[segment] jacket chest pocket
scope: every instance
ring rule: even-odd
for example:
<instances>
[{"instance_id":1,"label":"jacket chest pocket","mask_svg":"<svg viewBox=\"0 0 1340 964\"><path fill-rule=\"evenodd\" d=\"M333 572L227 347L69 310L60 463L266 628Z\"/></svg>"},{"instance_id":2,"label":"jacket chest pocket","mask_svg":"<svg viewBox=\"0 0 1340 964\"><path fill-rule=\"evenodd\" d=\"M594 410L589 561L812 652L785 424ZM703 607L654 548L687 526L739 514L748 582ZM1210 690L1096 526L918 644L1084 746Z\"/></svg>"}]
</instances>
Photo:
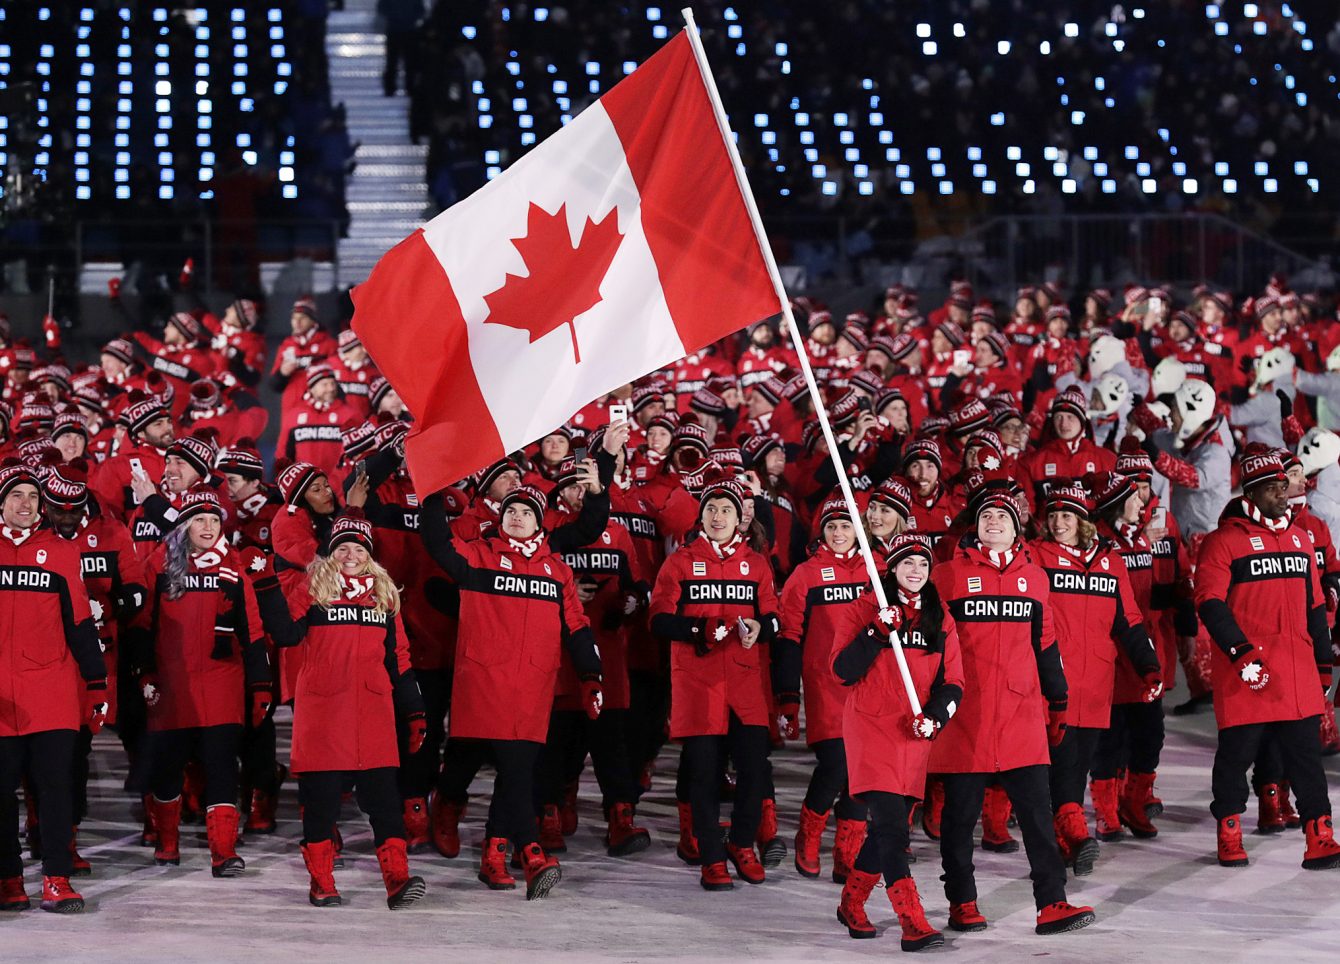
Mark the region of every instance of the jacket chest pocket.
<instances>
[{"instance_id":1,"label":"jacket chest pocket","mask_svg":"<svg viewBox=\"0 0 1340 964\"><path fill-rule=\"evenodd\" d=\"M53 664L61 659L65 651L65 641L63 632L50 633L30 632L23 635L19 650L23 664L33 667L45 667Z\"/></svg>"}]
</instances>

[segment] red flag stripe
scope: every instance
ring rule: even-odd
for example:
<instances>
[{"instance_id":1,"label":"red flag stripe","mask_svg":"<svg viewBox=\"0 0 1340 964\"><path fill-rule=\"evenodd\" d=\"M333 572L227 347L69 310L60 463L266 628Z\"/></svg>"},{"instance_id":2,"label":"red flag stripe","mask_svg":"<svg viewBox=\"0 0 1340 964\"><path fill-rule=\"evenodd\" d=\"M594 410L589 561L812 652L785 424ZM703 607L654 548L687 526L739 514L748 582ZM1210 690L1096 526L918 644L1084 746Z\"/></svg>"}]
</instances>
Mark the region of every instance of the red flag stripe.
<instances>
[{"instance_id":1,"label":"red flag stripe","mask_svg":"<svg viewBox=\"0 0 1340 964\"><path fill-rule=\"evenodd\" d=\"M780 308L687 34L682 31L626 79L603 96L599 102L614 123L640 194L642 224L660 276L666 303L687 352L694 352L749 323L777 313Z\"/></svg>"},{"instance_id":2,"label":"red flag stripe","mask_svg":"<svg viewBox=\"0 0 1340 964\"><path fill-rule=\"evenodd\" d=\"M450 282L420 229L383 256L366 282L355 287L352 296L355 306L354 330L383 374L390 380L415 418L417 427L407 439L406 458L417 490L422 496L439 490L505 455L504 447L478 385L468 350L466 325ZM412 324L413 319L433 319L432 324Z\"/></svg>"}]
</instances>

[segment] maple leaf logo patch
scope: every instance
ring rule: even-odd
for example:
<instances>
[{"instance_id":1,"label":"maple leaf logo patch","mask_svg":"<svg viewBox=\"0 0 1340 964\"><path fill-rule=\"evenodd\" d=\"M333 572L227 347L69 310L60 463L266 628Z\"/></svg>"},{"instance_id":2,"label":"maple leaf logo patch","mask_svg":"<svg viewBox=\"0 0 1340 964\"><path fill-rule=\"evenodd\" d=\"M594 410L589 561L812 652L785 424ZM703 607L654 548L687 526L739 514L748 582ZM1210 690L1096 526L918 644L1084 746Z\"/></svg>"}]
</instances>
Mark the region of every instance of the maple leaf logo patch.
<instances>
[{"instance_id":1,"label":"maple leaf logo patch","mask_svg":"<svg viewBox=\"0 0 1340 964\"><path fill-rule=\"evenodd\" d=\"M528 270L525 277L508 273L502 287L484 297L490 312L485 324L498 324L529 332L530 344L565 324L569 327L576 363L581 360L574 320L602 300L599 288L624 237L618 230L617 209L612 209L598 224L587 217L578 244L573 248L564 203L551 215L532 201L529 208L526 236L513 239L513 245L522 256Z\"/></svg>"}]
</instances>

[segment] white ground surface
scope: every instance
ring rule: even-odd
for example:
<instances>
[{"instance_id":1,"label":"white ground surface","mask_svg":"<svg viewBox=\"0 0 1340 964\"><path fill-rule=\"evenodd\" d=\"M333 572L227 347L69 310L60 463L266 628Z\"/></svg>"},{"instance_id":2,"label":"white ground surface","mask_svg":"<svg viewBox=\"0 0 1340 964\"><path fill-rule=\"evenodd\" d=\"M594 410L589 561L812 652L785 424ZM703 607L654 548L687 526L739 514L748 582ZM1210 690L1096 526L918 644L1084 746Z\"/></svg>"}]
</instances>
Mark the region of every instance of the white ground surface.
<instances>
[{"instance_id":1,"label":"white ground surface","mask_svg":"<svg viewBox=\"0 0 1340 964\"><path fill-rule=\"evenodd\" d=\"M84 916L66 918L37 911L0 916L0 957L9 960L309 960L635 961L660 959L842 961L899 957L897 924L881 889L871 897L871 917L882 930L879 940L851 941L835 919L838 885L799 878L789 859L760 887L738 884L732 893L708 895L674 855L673 755L668 749L640 817L653 834L653 848L631 859L608 859L600 845L598 797L589 770L585 778L579 828L563 858L564 880L548 900L527 904L522 891L493 893L474 880L489 781L482 775L463 827L467 850L454 862L430 854L411 857L411 869L428 880L428 896L413 908L393 914L386 909L367 824L350 804L343 818L347 867L336 876L347 903L339 909L315 909L306 902L306 876L297 847L296 793L291 783L284 786L279 834L245 844L248 873L236 880L213 880L203 840L184 827L182 867L158 869L137 842L137 829L122 791L123 756L109 734L95 745L95 798L81 838L96 875L77 883L90 905ZM1334 961L1340 944L1340 873L1301 870L1302 834L1247 838L1251 867L1229 871L1214 864L1214 830L1207 808L1213 728L1209 712L1190 719L1169 718L1169 737L1157 788L1167 807L1157 840L1106 844L1094 876L1071 883L1070 898L1095 905L1099 922L1080 933L1044 938L1032 934L1033 911L1024 855L978 854L979 903L992 922L987 933L948 936L946 947L922 954L964 961L1042 957L1064 961L1184 960ZM792 836L811 757L801 748L775 755L784 837ZM932 923L943 927L948 909L940 887L936 846L918 833L912 845L920 860L913 868ZM29 894L37 895L40 870L28 864ZM1340 757L1326 761L1335 793ZM1254 809L1244 823L1254 830Z\"/></svg>"}]
</instances>

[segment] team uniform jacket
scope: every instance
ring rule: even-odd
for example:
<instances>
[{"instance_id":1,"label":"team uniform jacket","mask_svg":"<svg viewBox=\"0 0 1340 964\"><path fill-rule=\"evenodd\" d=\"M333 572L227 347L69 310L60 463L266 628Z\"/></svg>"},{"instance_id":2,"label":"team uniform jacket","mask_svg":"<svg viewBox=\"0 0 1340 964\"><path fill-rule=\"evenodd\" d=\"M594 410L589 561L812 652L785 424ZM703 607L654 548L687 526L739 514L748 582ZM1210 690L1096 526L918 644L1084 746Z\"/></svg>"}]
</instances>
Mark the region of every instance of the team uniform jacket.
<instances>
[{"instance_id":1,"label":"team uniform jacket","mask_svg":"<svg viewBox=\"0 0 1340 964\"><path fill-rule=\"evenodd\" d=\"M365 360L359 367L352 367L346 363L336 354L329 359L329 365L333 369L345 402L357 415L360 420L365 419L371 414L370 397L370 385L378 377L379 372L370 360Z\"/></svg>"},{"instance_id":2,"label":"team uniform jacket","mask_svg":"<svg viewBox=\"0 0 1340 964\"><path fill-rule=\"evenodd\" d=\"M884 632L873 630L879 605L872 592L843 607L834 627L834 645L829 659L833 675L848 687L841 720L847 761L849 792L854 795L870 791L882 791L920 798L924 791L932 743L913 737L911 709L896 658ZM964 671L956 625L946 610L939 632L930 640L920 630L920 610L892 599L903 611L902 648L923 712L952 727L950 721L963 697Z\"/></svg>"},{"instance_id":3,"label":"team uniform jacket","mask_svg":"<svg viewBox=\"0 0 1340 964\"><path fill-rule=\"evenodd\" d=\"M1074 440L1053 439L1036 450L1021 457L1019 467L1027 482L1025 489L1035 509L1042 505L1050 488L1056 484L1080 478L1088 473L1114 471L1117 457L1113 451L1103 448L1081 434Z\"/></svg>"},{"instance_id":4,"label":"team uniform jacket","mask_svg":"<svg viewBox=\"0 0 1340 964\"><path fill-rule=\"evenodd\" d=\"M1265 722L1295 720L1318 715L1324 710L1319 668L1330 666L1332 660L1321 586L1308 533L1291 523L1278 532L1251 518L1242 498L1234 498L1224 510L1218 529L1207 536L1201 546L1196 573L1196 600L1198 612L1216 646L1211 652L1216 720L1220 728ZM1254 647L1271 678L1261 691L1252 691L1242 680L1228 653L1246 643Z\"/></svg>"},{"instance_id":5,"label":"team uniform jacket","mask_svg":"<svg viewBox=\"0 0 1340 964\"><path fill-rule=\"evenodd\" d=\"M744 725L770 726L770 697L764 675L770 670L763 662L763 644L776 637L779 606L769 561L740 541L726 558L707 537L698 537L676 551L666 561L657 576L650 607L652 632L671 640L671 738L725 734L732 711ZM736 629L736 618L754 618L762 624L758 644L745 650ZM715 641L712 630L719 620L730 629L725 641Z\"/></svg>"},{"instance_id":6,"label":"team uniform jacket","mask_svg":"<svg viewBox=\"0 0 1340 964\"><path fill-rule=\"evenodd\" d=\"M1046 724L1048 704L1061 708L1068 694L1054 627L1046 572L1032 562L1021 544L1003 568L998 568L971 535L965 538L949 563L936 564L931 577L956 626L963 659L964 689L961 711L933 744L929 771L940 773L987 773L1050 763Z\"/></svg>"},{"instance_id":7,"label":"team uniform jacket","mask_svg":"<svg viewBox=\"0 0 1340 964\"><path fill-rule=\"evenodd\" d=\"M560 648L566 646L576 670L583 679L600 675L601 665L585 613L578 598L572 571L543 541L528 558L504 537L465 542L454 542L438 495L433 495L421 515L422 534L430 555L460 587L460 619L452 693L451 736L462 738L521 740L542 743L546 740L560 662Z\"/></svg>"},{"instance_id":8,"label":"team uniform jacket","mask_svg":"<svg viewBox=\"0 0 1340 964\"><path fill-rule=\"evenodd\" d=\"M781 631L773 647L775 688L780 695L800 693L797 683L803 681L806 729L807 744L843 737L843 709L849 693L832 673L832 659L836 644L850 642L836 633L853 601L869 587L869 578L859 549L839 554L822 542L813 555L793 571L781 593Z\"/></svg>"},{"instance_id":9,"label":"team uniform jacket","mask_svg":"<svg viewBox=\"0 0 1340 964\"><path fill-rule=\"evenodd\" d=\"M1157 656L1147 633L1121 551L1105 539L1100 539L1093 553L1072 554L1067 548L1047 539L1030 543L1029 552L1049 578L1050 602L1068 690L1067 725L1104 730L1109 727L1119 653L1124 653L1140 674L1160 671Z\"/></svg>"},{"instance_id":10,"label":"team uniform jacket","mask_svg":"<svg viewBox=\"0 0 1340 964\"><path fill-rule=\"evenodd\" d=\"M279 454L291 460L310 462L330 478L334 479L344 453L342 430L347 424L363 420L348 405L338 400L330 404L318 404L305 394L286 409L280 431Z\"/></svg>"},{"instance_id":11,"label":"team uniform jacket","mask_svg":"<svg viewBox=\"0 0 1340 964\"><path fill-rule=\"evenodd\" d=\"M0 536L0 738L22 736L49 730L77 730L81 727L85 688L82 682L101 681L107 676L80 568L79 549L50 530L35 530L17 547L9 537Z\"/></svg>"},{"instance_id":12,"label":"team uniform jacket","mask_svg":"<svg viewBox=\"0 0 1340 964\"><path fill-rule=\"evenodd\" d=\"M149 355L148 368L161 374L173 388L172 413L174 419L180 419L190 402L190 386L192 382L212 376L221 370L216 358L209 350L191 346L168 345L143 332L134 332L133 337Z\"/></svg>"},{"instance_id":13,"label":"team uniform jacket","mask_svg":"<svg viewBox=\"0 0 1340 964\"><path fill-rule=\"evenodd\" d=\"M283 508L283 503L276 488L264 485L256 494L234 505L236 526L231 535L234 548L256 548L268 553L273 552L272 539L275 517Z\"/></svg>"},{"instance_id":14,"label":"team uniform jacket","mask_svg":"<svg viewBox=\"0 0 1340 964\"><path fill-rule=\"evenodd\" d=\"M166 460L166 451L146 444L138 444L129 447L99 464L91 476L89 486L104 511L121 521L127 521L138 503L131 486L132 471L139 467L149 479L157 480L162 478Z\"/></svg>"},{"instance_id":15,"label":"team uniform jacket","mask_svg":"<svg viewBox=\"0 0 1340 964\"><path fill-rule=\"evenodd\" d=\"M115 725L117 717L117 678L121 624L129 622L148 601L143 562L136 555L127 527L92 507L71 542L80 552L82 575L107 672L107 723Z\"/></svg>"},{"instance_id":16,"label":"team uniform jacket","mask_svg":"<svg viewBox=\"0 0 1340 964\"><path fill-rule=\"evenodd\" d=\"M406 632L398 614L377 613L372 590L335 600L328 608L319 607L306 595L307 607L294 614L275 580L258 582L258 590L267 627L278 648L298 647L306 651L296 681L291 759L294 772L355 771L397 766L399 762L395 711L404 716L423 711L423 701L410 666Z\"/></svg>"},{"instance_id":17,"label":"team uniform jacket","mask_svg":"<svg viewBox=\"0 0 1340 964\"><path fill-rule=\"evenodd\" d=\"M961 496L939 483L929 499L920 498L913 486L912 514L908 520L908 530L929 539L933 547L951 530L955 516L964 508L964 501Z\"/></svg>"},{"instance_id":18,"label":"team uniform jacket","mask_svg":"<svg viewBox=\"0 0 1340 964\"><path fill-rule=\"evenodd\" d=\"M167 598L166 546L161 547L147 562L145 569L151 600L134 622L143 645L145 633L150 650L137 659L146 672L152 673L161 695L158 704L148 710L148 728L155 731L244 723L246 684L269 682L268 650L251 579L236 570L241 558L222 542L215 551L218 561L198 569L192 561L183 594L176 600ZM220 577L221 569L230 569L237 578L231 582Z\"/></svg>"},{"instance_id":19,"label":"team uniform jacket","mask_svg":"<svg viewBox=\"0 0 1340 964\"><path fill-rule=\"evenodd\" d=\"M277 349L271 370L271 384L275 391L282 392L281 403L281 416L286 415L290 407L296 404L305 392L305 370L311 366L337 353L337 344L335 339L319 328L314 327L301 336L291 334L283 340ZM290 376L284 376L279 372L286 357L293 357L298 366Z\"/></svg>"}]
</instances>

